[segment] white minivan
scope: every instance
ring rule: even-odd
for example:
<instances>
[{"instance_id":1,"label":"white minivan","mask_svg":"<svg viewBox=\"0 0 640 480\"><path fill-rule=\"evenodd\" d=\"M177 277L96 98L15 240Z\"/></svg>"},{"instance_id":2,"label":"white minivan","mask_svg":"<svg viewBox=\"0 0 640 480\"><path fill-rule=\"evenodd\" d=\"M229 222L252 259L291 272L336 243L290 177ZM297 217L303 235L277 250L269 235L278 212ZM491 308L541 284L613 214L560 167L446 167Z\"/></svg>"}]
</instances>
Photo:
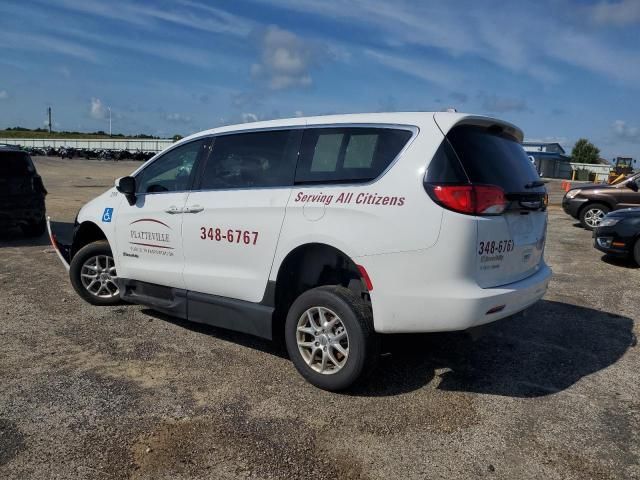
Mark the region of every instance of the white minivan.
<instances>
[{"instance_id":1,"label":"white minivan","mask_svg":"<svg viewBox=\"0 0 640 480\"><path fill-rule=\"evenodd\" d=\"M78 213L72 245L61 246L52 233L52 241L70 270L71 283L80 296L94 305L112 305L122 300L147 306L178 317L269 338L283 335L292 363L310 383L331 391L347 388L373 366L379 354L380 334L463 330L503 318L527 308L544 295L552 272L543 260L547 221L547 192L520 144L523 132L511 124L496 119L465 114L417 112L362 114L288 119L223 127L201 132L177 142L85 206Z\"/></svg>"}]
</instances>

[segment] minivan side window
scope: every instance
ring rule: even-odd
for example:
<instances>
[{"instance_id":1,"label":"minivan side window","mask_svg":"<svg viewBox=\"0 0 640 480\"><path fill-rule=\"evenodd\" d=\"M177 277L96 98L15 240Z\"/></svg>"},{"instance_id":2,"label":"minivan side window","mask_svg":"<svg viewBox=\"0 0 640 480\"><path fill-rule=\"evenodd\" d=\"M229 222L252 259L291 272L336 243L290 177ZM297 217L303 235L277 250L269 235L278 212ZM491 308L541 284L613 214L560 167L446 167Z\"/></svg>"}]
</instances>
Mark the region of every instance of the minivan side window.
<instances>
[{"instance_id":1,"label":"minivan side window","mask_svg":"<svg viewBox=\"0 0 640 480\"><path fill-rule=\"evenodd\" d=\"M385 170L413 135L409 130L386 128L354 127L313 128L305 130L298 163L295 184L318 183L362 183L374 180Z\"/></svg>"},{"instance_id":2,"label":"minivan side window","mask_svg":"<svg viewBox=\"0 0 640 480\"><path fill-rule=\"evenodd\" d=\"M215 137L213 146L203 173L200 188L202 190L247 188L284 187L293 185L298 151L301 135L301 130L276 130L228 134Z\"/></svg>"},{"instance_id":3,"label":"minivan side window","mask_svg":"<svg viewBox=\"0 0 640 480\"><path fill-rule=\"evenodd\" d=\"M152 193L184 191L189 189L191 176L197 158L199 154L205 147L209 140L207 139L200 139L174 148L164 154L142 170L136 177L136 189L138 193Z\"/></svg>"}]
</instances>

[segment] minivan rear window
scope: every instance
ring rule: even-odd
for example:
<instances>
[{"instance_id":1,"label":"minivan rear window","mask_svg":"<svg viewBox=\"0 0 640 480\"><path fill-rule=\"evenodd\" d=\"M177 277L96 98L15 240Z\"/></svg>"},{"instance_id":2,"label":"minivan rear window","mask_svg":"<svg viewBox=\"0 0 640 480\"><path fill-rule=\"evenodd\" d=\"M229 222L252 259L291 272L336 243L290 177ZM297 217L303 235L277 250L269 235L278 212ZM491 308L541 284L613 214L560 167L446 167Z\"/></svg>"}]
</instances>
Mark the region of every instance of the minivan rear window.
<instances>
[{"instance_id":1,"label":"minivan rear window","mask_svg":"<svg viewBox=\"0 0 640 480\"><path fill-rule=\"evenodd\" d=\"M504 133L499 128L462 125L453 128L447 135L428 168L426 181L430 183L468 183L500 186L507 193L533 193L544 192L544 186L539 186L540 179L533 165L528 158L520 143L513 137Z\"/></svg>"},{"instance_id":2,"label":"minivan rear window","mask_svg":"<svg viewBox=\"0 0 640 480\"><path fill-rule=\"evenodd\" d=\"M0 151L0 177L13 177L28 176L34 172L34 168L29 157L26 153L18 151Z\"/></svg>"},{"instance_id":3,"label":"minivan rear window","mask_svg":"<svg viewBox=\"0 0 640 480\"><path fill-rule=\"evenodd\" d=\"M409 130L386 128L352 127L333 127L329 128L312 128L305 130L296 171L295 184L324 183L362 183L372 181L382 174L411 138L412 134Z\"/></svg>"}]
</instances>

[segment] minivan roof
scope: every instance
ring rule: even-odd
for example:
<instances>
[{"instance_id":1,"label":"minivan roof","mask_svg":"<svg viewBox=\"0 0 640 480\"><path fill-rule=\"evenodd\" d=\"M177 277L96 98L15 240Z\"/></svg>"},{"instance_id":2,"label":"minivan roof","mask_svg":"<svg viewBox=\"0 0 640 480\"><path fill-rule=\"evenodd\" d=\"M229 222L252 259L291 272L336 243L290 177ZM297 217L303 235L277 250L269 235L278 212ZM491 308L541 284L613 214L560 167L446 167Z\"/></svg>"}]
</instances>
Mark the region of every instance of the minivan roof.
<instances>
[{"instance_id":1,"label":"minivan roof","mask_svg":"<svg viewBox=\"0 0 640 480\"><path fill-rule=\"evenodd\" d=\"M440 128L446 132L453 126L459 123L466 123L499 124L506 127L522 142L523 132L517 127L505 121L486 116L455 112L380 112L378 113L360 113L302 117L252 122L218 127L193 134L183 140L190 140L202 136L240 131L285 127L344 124L385 124L415 126L419 127L428 124L432 127L434 118Z\"/></svg>"}]
</instances>

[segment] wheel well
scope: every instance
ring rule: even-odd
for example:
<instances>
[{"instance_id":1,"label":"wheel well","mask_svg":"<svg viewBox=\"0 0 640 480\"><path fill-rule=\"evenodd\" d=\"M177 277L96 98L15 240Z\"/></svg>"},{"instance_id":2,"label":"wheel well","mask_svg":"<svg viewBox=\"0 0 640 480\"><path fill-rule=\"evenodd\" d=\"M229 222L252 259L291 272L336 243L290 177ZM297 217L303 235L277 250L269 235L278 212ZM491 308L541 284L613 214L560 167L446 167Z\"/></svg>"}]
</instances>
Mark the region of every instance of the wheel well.
<instances>
[{"instance_id":1,"label":"wheel well","mask_svg":"<svg viewBox=\"0 0 640 480\"><path fill-rule=\"evenodd\" d=\"M366 302L370 302L369 292L354 261L342 251L328 245L315 243L300 246L290 252L280 265L276 281L274 297L275 305L273 328L274 339L281 336L289 307L298 296L308 290L322 285L340 285L352 290Z\"/></svg>"},{"instance_id":2,"label":"wheel well","mask_svg":"<svg viewBox=\"0 0 640 480\"><path fill-rule=\"evenodd\" d=\"M583 205L580 208L578 212L578 218L579 220L581 216L583 211L588 207L595 204L599 204L609 208L610 211L613 210L612 206L607 202L605 201L593 200L587 202Z\"/></svg>"},{"instance_id":3,"label":"wheel well","mask_svg":"<svg viewBox=\"0 0 640 480\"><path fill-rule=\"evenodd\" d=\"M100 240L106 240L106 237L102 230L94 223L89 221L86 221L81 224L74 233L73 242L71 250L71 258L82 248L90 243Z\"/></svg>"}]
</instances>

